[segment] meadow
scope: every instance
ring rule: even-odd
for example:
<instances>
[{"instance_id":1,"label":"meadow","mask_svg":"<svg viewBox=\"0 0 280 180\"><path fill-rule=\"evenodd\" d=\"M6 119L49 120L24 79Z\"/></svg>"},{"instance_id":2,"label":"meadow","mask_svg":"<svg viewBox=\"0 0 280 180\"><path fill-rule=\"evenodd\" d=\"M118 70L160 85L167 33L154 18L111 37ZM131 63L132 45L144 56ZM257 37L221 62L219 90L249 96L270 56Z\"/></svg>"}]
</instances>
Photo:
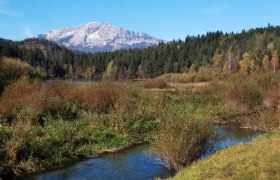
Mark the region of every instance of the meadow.
<instances>
[{"instance_id":1,"label":"meadow","mask_svg":"<svg viewBox=\"0 0 280 180\"><path fill-rule=\"evenodd\" d=\"M224 162L228 153L233 153L231 169L241 166L237 154L239 147L244 153L244 158L255 158L254 153L263 152L261 148L266 143L275 142L278 136L278 132L273 130L279 127L280 123L278 106L280 102L280 97L278 93L280 74L269 73L255 73L247 75L241 73L221 74L208 81L204 87L192 87L177 88L169 85L172 81L162 77L142 82L119 82L103 81L95 83L74 84L70 83L55 83L47 84L28 73L35 71L26 71L3 86L0 99L0 160L0 176L38 171L58 166L62 166L67 162L88 157L96 156L106 152L112 152L142 142L148 142L150 147L149 154L167 167L181 172L176 177L217 178L212 174L203 174L199 172L210 163L219 163L219 168L212 171L221 174L218 178L232 178L244 175L244 171L226 176L228 164ZM229 124L234 124L241 127L265 132L273 131L275 135L267 136L248 145L240 145L220 151L205 159L199 160L202 154L211 148L211 142L216 139L213 128L216 124L220 125ZM272 159L277 152L277 143L271 143L269 147L275 150L267 150L268 158L261 159L257 162L268 164L276 162ZM258 177L264 173L264 177L271 177L279 172L274 170L272 174L266 173L267 168L253 166L253 160L246 165L254 167ZM181 76L188 78L189 74L175 74L171 76ZM10 68L3 63L0 68ZM199 77L203 74L194 74ZM223 158L218 160L214 158Z\"/></svg>"}]
</instances>

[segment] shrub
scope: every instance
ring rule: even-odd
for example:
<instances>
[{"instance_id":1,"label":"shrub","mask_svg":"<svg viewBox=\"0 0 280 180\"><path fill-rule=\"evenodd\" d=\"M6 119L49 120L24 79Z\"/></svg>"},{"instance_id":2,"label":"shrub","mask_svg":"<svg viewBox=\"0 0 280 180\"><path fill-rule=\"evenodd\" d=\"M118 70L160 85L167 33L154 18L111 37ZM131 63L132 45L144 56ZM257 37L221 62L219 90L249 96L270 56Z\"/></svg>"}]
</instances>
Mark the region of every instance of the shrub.
<instances>
[{"instance_id":1,"label":"shrub","mask_svg":"<svg viewBox=\"0 0 280 180\"><path fill-rule=\"evenodd\" d=\"M5 118L10 117L11 122L17 119L16 116L23 109L29 108L39 112L38 116L51 115L56 119L71 120L78 118L79 114L86 111L94 113L107 113L117 108L115 107L121 108L121 106L126 106L126 103L133 95L132 91L115 84L104 83L87 85L75 85L63 83L50 84L44 84L38 81L31 82L28 78L21 78L21 79L7 87L3 93L3 95L0 99L0 114Z\"/></svg>"},{"instance_id":2,"label":"shrub","mask_svg":"<svg viewBox=\"0 0 280 180\"><path fill-rule=\"evenodd\" d=\"M126 146L131 143L129 138L125 135L119 133L105 128L95 128L91 126L92 122L86 119L80 119L79 123L71 121L66 122L50 123L46 127L34 126L31 128L23 124L19 124L14 126L7 126L0 131L0 156L1 160L0 167L0 176L7 174L15 174L37 170L41 170L47 167L52 167L62 163L79 157L96 155L96 153L109 148L117 148Z\"/></svg>"},{"instance_id":3,"label":"shrub","mask_svg":"<svg viewBox=\"0 0 280 180\"><path fill-rule=\"evenodd\" d=\"M197 75L196 76L194 80L194 82L206 82L207 81L206 77L203 76L199 74Z\"/></svg>"},{"instance_id":4,"label":"shrub","mask_svg":"<svg viewBox=\"0 0 280 180\"><path fill-rule=\"evenodd\" d=\"M252 76L252 80L256 82L257 82L257 84L261 87L265 89L272 86L275 87L279 87L280 83L279 82L279 74L268 73L265 73L261 74L255 74Z\"/></svg>"},{"instance_id":5,"label":"shrub","mask_svg":"<svg viewBox=\"0 0 280 180\"><path fill-rule=\"evenodd\" d=\"M187 83L191 83L195 81L196 74L194 73L190 73L192 74L186 74L185 77L185 81L183 82ZM181 80L181 82L182 82L182 81Z\"/></svg>"},{"instance_id":6,"label":"shrub","mask_svg":"<svg viewBox=\"0 0 280 180\"><path fill-rule=\"evenodd\" d=\"M171 169L175 169L177 171L188 165L200 157L208 150L211 137L211 128L208 123L204 121L196 119L190 116L183 118L177 117L179 116L168 115L166 121L160 125L152 142L151 143L151 152L155 159L167 167Z\"/></svg>"},{"instance_id":7,"label":"shrub","mask_svg":"<svg viewBox=\"0 0 280 180\"><path fill-rule=\"evenodd\" d=\"M267 107L275 107L279 106L280 102L280 90L277 88L272 88L268 89L266 93L264 102Z\"/></svg>"},{"instance_id":8,"label":"shrub","mask_svg":"<svg viewBox=\"0 0 280 180\"><path fill-rule=\"evenodd\" d=\"M25 107L31 107L29 108L39 109L43 108L42 97L44 96L40 93L39 89L40 90L42 85L39 81L35 81L31 83L28 78L24 77L9 86L7 86L0 99L0 114L3 116L9 116L10 113L16 112Z\"/></svg>"},{"instance_id":9,"label":"shrub","mask_svg":"<svg viewBox=\"0 0 280 180\"><path fill-rule=\"evenodd\" d=\"M161 94L154 92L143 92L143 94L141 93L140 97L133 97L127 101L123 104L117 105L116 112L110 112L107 114L103 114L100 116L98 116L98 119L95 125L98 127L108 127L111 129L117 130L124 133L129 135L139 141L147 140L153 132L156 126L159 122L157 118L160 115L164 108L164 101Z\"/></svg>"},{"instance_id":10,"label":"shrub","mask_svg":"<svg viewBox=\"0 0 280 180\"><path fill-rule=\"evenodd\" d=\"M272 109L268 109L261 111L254 115L245 117L240 120L242 126L246 128L249 128L255 130L265 131L269 131L275 129L275 128L280 126L280 116L279 111Z\"/></svg>"},{"instance_id":11,"label":"shrub","mask_svg":"<svg viewBox=\"0 0 280 180\"><path fill-rule=\"evenodd\" d=\"M127 88L121 86L114 83L99 83L95 85L82 85L78 87L74 93L74 94L68 96L67 98L71 99L72 98L72 101L76 101L81 104L86 104L88 107L90 111L100 113L107 113L112 110L115 110L117 106L120 108L119 106L125 106L126 102L131 98L134 96L132 91ZM74 99L73 97L70 96L74 96Z\"/></svg>"},{"instance_id":12,"label":"shrub","mask_svg":"<svg viewBox=\"0 0 280 180\"><path fill-rule=\"evenodd\" d=\"M204 71L200 71L202 72L194 73L182 73L184 74L177 73L169 74L161 76L160 78L163 78L170 82L186 83L201 82L205 82L213 80L212 74L209 74Z\"/></svg>"},{"instance_id":13,"label":"shrub","mask_svg":"<svg viewBox=\"0 0 280 180\"><path fill-rule=\"evenodd\" d=\"M28 64L18 59L8 58L2 58L4 59L0 59L0 80L1 78L0 85L0 94L3 90L5 86L10 84L14 81L18 79L23 76L29 76L40 77L40 75L35 73L37 72Z\"/></svg>"},{"instance_id":14,"label":"shrub","mask_svg":"<svg viewBox=\"0 0 280 180\"><path fill-rule=\"evenodd\" d=\"M151 79L143 82L143 86L146 88L152 88L163 89L168 87L168 83L164 80L160 78L156 78L158 79Z\"/></svg>"},{"instance_id":15,"label":"shrub","mask_svg":"<svg viewBox=\"0 0 280 180\"><path fill-rule=\"evenodd\" d=\"M236 103L239 103L247 105L248 108L253 108L257 106L262 104L263 100L263 92L262 90L256 83L252 82L248 81L250 82L237 82L230 86L228 93L228 97L229 101Z\"/></svg>"}]
</instances>

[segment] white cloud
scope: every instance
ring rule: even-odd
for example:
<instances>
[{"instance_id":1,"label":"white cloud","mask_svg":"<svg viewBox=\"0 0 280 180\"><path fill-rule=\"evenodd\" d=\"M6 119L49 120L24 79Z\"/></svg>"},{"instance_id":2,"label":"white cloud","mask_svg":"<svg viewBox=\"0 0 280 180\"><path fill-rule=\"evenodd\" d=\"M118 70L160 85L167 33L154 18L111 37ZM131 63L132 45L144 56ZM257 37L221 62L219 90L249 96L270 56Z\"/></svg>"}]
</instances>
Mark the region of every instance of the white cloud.
<instances>
[{"instance_id":1,"label":"white cloud","mask_svg":"<svg viewBox=\"0 0 280 180\"><path fill-rule=\"evenodd\" d=\"M24 26L23 33L24 31L24 34L27 38L32 37L33 37L33 35L29 27L28 26Z\"/></svg>"},{"instance_id":2,"label":"white cloud","mask_svg":"<svg viewBox=\"0 0 280 180\"><path fill-rule=\"evenodd\" d=\"M209 7L204 9L199 10L200 13L210 15L217 15L221 14L226 11L227 8L224 6L211 6L213 7Z\"/></svg>"}]
</instances>

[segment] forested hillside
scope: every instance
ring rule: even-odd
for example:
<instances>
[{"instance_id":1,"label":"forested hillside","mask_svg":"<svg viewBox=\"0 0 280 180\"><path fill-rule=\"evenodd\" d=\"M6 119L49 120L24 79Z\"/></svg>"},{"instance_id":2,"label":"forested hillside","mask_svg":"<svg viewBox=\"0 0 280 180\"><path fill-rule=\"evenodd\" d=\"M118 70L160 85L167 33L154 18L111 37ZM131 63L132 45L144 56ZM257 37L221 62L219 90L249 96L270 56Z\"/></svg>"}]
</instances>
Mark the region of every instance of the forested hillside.
<instances>
[{"instance_id":1,"label":"forested hillside","mask_svg":"<svg viewBox=\"0 0 280 180\"><path fill-rule=\"evenodd\" d=\"M45 69L46 73L51 77L64 77L68 78L79 77L91 78L100 76L106 69L109 65L113 75L113 79L118 79L144 77L155 77L165 73L170 73L187 72L190 67L197 71L201 66L208 67L212 66L219 67L224 71L237 71L245 67L246 71L252 69L257 69L260 67L268 68L272 65L272 69L277 70L279 64L270 64L273 56L277 59L278 55L277 52L280 52L280 26L273 26L267 25L269 27L253 29L239 33L210 32L205 35L199 36L189 36L184 40L177 40L144 49L139 49L121 50L112 52L94 53L96 54L88 53L75 52L49 41L38 39L29 39L19 42L15 42L3 39L0 39L0 56L18 58L26 61L33 66L39 66Z\"/></svg>"}]
</instances>

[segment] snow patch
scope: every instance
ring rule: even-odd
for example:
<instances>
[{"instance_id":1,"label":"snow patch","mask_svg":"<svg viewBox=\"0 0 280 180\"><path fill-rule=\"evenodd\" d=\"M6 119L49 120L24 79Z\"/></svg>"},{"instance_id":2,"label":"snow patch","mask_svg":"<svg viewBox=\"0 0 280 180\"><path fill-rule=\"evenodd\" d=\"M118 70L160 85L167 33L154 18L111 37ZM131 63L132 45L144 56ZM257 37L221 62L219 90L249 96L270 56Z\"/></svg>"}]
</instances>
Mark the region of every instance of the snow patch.
<instances>
[{"instance_id":1,"label":"snow patch","mask_svg":"<svg viewBox=\"0 0 280 180\"><path fill-rule=\"evenodd\" d=\"M119 27L113 26L111 23L93 22L88 23L73 27L56 29L46 33L44 35L40 35L37 37L42 37L48 40L53 41L66 46L72 49L82 51L88 52L107 51L112 51L121 49L134 48L144 48L150 46L159 44L163 40L158 40L151 36L144 33L139 33L132 31L125 30Z\"/></svg>"}]
</instances>

